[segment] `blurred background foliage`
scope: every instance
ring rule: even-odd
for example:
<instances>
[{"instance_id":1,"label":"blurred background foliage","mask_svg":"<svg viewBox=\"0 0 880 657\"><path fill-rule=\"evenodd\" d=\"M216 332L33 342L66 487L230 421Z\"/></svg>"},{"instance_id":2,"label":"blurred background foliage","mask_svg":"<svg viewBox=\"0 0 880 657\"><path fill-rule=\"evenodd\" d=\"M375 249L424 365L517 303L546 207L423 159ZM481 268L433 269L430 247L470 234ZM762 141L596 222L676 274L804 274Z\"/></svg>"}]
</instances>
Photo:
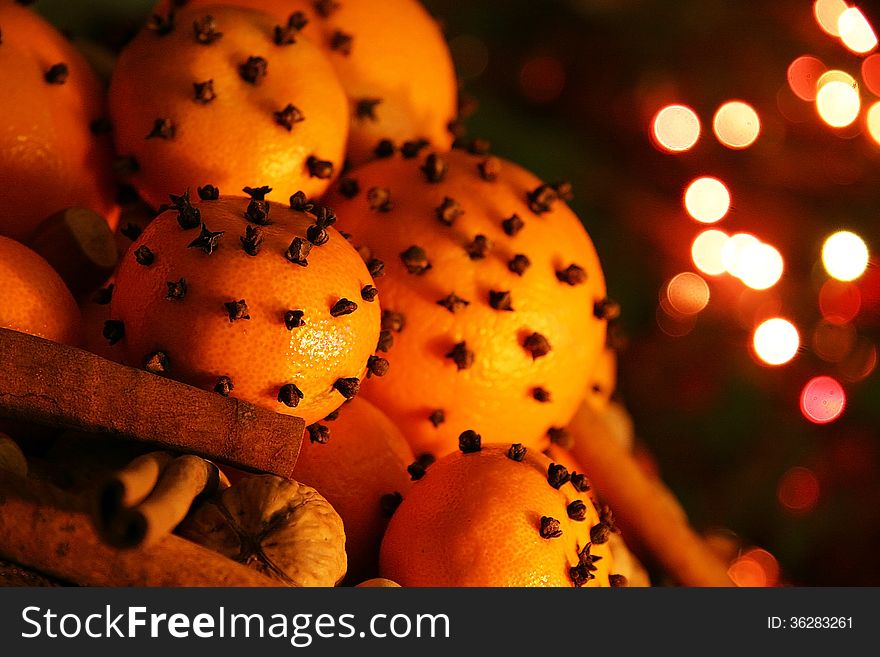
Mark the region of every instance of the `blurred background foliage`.
<instances>
[{"instance_id":1,"label":"blurred background foliage","mask_svg":"<svg viewBox=\"0 0 880 657\"><path fill-rule=\"evenodd\" d=\"M859 233L874 251L880 250L880 146L869 137L861 119L849 128L833 130L823 124L812 105L795 97L787 83L787 68L796 57L808 54L858 77L862 60L819 29L809 0L751 3L716 0L472 0L425 0L426 6L443 24L461 80L468 134L489 139L495 152L516 161L550 181L570 180L576 196L572 204L594 239L603 262L611 296L621 303L618 396L632 414L646 460L678 495L695 526L734 550L761 547L779 562L782 584L855 586L880 584L880 567L874 557L880 550L880 376L871 368L880 329L880 273L874 261L857 284L862 305L846 329L851 345L842 358L820 358L815 329L823 322L817 296L826 277L819 259L824 238L842 228ZM728 232L749 232L774 245L785 259L785 273L779 284L764 292L751 291L729 276L707 277L712 298L698 317L682 321L665 318L657 303L667 281L679 272L694 271L690 244L703 227L688 217L681 203L686 183L702 174L721 178L732 192L732 208L719 227ZM77 38L107 72L113 57L150 12L150 0L40 0L35 8ZM790 318L801 331L801 348L793 362L775 369L759 364L749 348L755 322L774 313ZM671 155L653 147L650 132L652 116L673 101L691 106L702 120L702 138L686 153ZM712 116L722 102L743 99L758 111L762 132L752 148L727 149L711 133ZM798 404L804 382L821 373L842 381L848 401L840 419L822 426L806 421ZM864 105L878 99L862 88Z\"/></svg>"}]
</instances>

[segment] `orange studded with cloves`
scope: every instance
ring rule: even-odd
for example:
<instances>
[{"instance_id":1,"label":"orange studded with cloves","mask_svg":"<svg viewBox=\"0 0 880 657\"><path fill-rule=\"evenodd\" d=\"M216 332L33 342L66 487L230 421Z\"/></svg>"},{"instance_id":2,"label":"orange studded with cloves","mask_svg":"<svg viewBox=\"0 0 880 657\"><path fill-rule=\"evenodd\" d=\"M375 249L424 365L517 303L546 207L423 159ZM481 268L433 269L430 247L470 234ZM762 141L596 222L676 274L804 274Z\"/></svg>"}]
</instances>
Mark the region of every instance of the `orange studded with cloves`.
<instances>
[{"instance_id":1,"label":"orange studded with cloves","mask_svg":"<svg viewBox=\"0 0 880 657\"><path fill-rule=\"evenodd\" d=\"M309 424L319 421L357 393L376 349L380 323L378 297L363 299L362 290L374 283L364 263L349 242L333 227L335 216L330 208L312 203L302 194L295 195L290 205L268 201L269 187L247 187L249 194L201 201L187 193L172 196L166 210L155 219L133 243L119 266L104 334L108 341L121 345L128 363L227 396L233 396L276 411L300 416ZM308 240L318 232L323 236L318 245Z\"/></svg>"},{"instance_id":2,"label":"orange studded with cloves","mask_svg":"<svg viewBox=\"0 0 880 657\"><path fill-rule=\"evenodd\" d=\"M156 15L119 55L108 95L117 151L133 161L129 180L154 208L167 201L167 195L211 181L223 194L239 193L242 187L258 179L274 188L278 198L286 198L300 189L310 196L320 194L343 168L350 113L348 101L333 68L321 47L303 38L287 43L278 43L275 36L276 19L260 11L229 6L213 6L209 8L183 7L170 18Z\"/></svg>"},{"instance_id":3,"label":"orange studded with cloves","mask_svg":"<svg viewBox=\"0 0 880 657\"><path fill-rule=\"evenodd\" d=\"M489 442L513 439L539 451L549 444L548 429L565 426L578 406L604 345L608 318L595 311L606 299L605 281L596 250L583 224L567 204L568 185L545 183L514 163L457 148L450 153L428 152L415 157L394 156L369 163L346 174L327 199L339 212L341 230L349 231L364 260L383 262L383 275L376 283L382 296L383 320L379 349L390 364L388 375L366 383L363 393L389 415L408 437L416 453L430 452L440 456L455 449L460 432L473 428Z\"/></svg>"}]
</instances>

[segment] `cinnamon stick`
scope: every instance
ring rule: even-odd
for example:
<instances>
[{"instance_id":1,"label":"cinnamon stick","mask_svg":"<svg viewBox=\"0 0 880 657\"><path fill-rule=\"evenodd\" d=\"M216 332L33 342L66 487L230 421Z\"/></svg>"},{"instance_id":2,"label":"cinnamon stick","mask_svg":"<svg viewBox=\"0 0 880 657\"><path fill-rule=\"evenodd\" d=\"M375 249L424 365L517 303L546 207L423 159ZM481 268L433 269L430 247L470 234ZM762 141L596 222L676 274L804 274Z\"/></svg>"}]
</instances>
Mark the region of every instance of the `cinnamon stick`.
<instances>
[{"instance_id":1,"label":"cinnamon stick","mask_svg":"<svg viewBox=\"0 0 880 657\"><path fill-rule=\"evenodd\" d=\"M237 399L202 390L144 371L115 363L85 351L7 329L0 330L0 416L41 425L142 441L164 448L194 454L247 471L266 472L289 478L293 472L304 432L304 423L300 418L263 409Z\"/></svg>"},{"instance_id":2,"label":"cinnamon stick","mask_svg":"<svg viewBox=\"0 0 880 657\"><path fill-rule=\"evenodd\" d=\"M171 459L170 455L160 452L141 456L99 491L97 526L100 534L110 546L121 548L128 548L151 545L172 532L183 519L198 496L204 493L209 494L218 488L220 477L216 466L196 456L186 455ZM113 508L118 488L113 482L122 484L123 495L119 496L119 505Z\"/></svg>"},{"instance_id":3,"label":"cinnamon stick","mask_svg":"<svg viewBox=\"0 0 880 657\"><path fill-rule=\"evenodd\" d=\"M65 581L86 586L120 587L125 586L148 587L279 586L276 582L243 565L175 535L167 535L150 547L120 550L105 545L98 536L80 500L44 483L26 479L7 472L0 472L0 557Z\"/></svg>"},{"instance_id":4,"label":"cinnamon stick","mask_svg":"<svg viewBox=\"0 0 880 657\"><path fill-rule=\"evenodd\" d=\"M615 515L650 553L681 585L699 587L729 587L734 585L727 574L727 567L692 528L673 494L659 479L648 476L622 441L613 438L603 417L587 403L583 403L569 426L573 441L571 451L583 466L598 489L601 496L613 510Z\"/></svg>"}]
</instances>

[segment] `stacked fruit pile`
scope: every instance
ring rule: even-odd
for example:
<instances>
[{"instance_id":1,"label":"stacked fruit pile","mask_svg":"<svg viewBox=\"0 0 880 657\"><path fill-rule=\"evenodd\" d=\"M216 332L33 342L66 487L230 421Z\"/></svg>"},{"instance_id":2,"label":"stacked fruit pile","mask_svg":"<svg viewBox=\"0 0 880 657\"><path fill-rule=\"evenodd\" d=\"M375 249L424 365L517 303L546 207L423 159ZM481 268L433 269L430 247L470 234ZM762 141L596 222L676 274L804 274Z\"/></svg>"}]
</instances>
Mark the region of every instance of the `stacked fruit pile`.
<instances>
[{"instance_id":1,"label":"stacked fruit pile","mask_svg":"<svg viewBox=\"0 0 880 657\"><path fill-rule=\"evenodd\" d=\"M491 154L487 142L462 136L453 66L440 29L416 0L202 0L164 1L115 59L108 85L103 85L79 50L23 3L1 0L0 64L5 123L0 134L0 274L8 301L0 306L0 326L87 350L111 361L224 398L303 419L304 438L292 473L222 458L224 445L200 450L219 464L179 452L147 451L137 439L108 441L8 424L30 461L31 477L98 503L84 506L110 565L61 567L62 559L23 563L76 583L116 583L126 552L199 543L284 584L336 585L377 578L407 586L615 586L648 582L623 543L600 486L593 488L585 443L609 441L614 381L614 353L605 346L607 326L618 310L607 297L598 255L580 220L569 208L570 184L543 181L516 164ZM184 437L197 418L184 415L175 430ZM23 559L4 543L0 526L0 557ZM109 382L85 382L97 400ZM589 418L570 427L578 409Z\"/></svg>"}]
</instances>

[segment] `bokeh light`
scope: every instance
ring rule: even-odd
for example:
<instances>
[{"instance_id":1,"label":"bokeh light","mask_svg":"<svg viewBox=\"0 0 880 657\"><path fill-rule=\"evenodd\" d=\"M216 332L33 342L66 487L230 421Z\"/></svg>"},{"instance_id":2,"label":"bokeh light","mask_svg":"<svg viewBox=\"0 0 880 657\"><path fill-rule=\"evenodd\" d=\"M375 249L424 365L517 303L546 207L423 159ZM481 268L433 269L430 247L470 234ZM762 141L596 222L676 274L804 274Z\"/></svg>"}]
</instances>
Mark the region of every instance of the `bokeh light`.
<instances>
[{"instance_id":1,"label":"bokeh light","mask_svg":"<svg viewBox=\"0 0 880 657\"><path fill-rule=\"evenodd\" d=\"M724 232L716 229L709 229L700 233L695 239L692 245L691 252L693 263L704 274L715 276L725 273L726 269L722 257L723 248L728 239L728 235Z\"/></svg>"},{"instance_id":2,"label":"bokeh light","mask_svg":"<svg viewBox=\"0 0 880 657\"><path fill-rule=\"evenodd\" d=\"M755 353L762 362L773 366L785 364L794 358L800 346L800 336L795 326L788 320L781 318L773 318L763 322L755 329L752 342Z\"/></svg>"},{"instance_id":3,"label":"bokeh light","mask_svg":"<svg viewBox=\"0 0 880 657\"><path fill-rule=\"evenodd\" d=\"M854 122L858 116L860 109L860 99L857 83L850 84L840 79L831 79L826 82L821 81L816 97L816 105L819 116L828 125L835 128L840 128L848 126Z\"/></svg>"},{"instance_id":4,"label":"bokeh light","mask_svg":"<svg viewBox=\"0 0 880 657\"><path fill-rule=\"evenodd\" d=\"M753 289L758 290L768 289L774 285L780 280L784 270L784 262L782 256L775 247L761 242L746 244L738 257L736 267L737 277L741 279L744 284Z\"/></svg>"},{"instance_id":5,"label":"bokeh light","mask_svg":"<svg viewBox=\"0 0 880 657\"><path fill-rule=\"evenodd\" d=\"M840 383L832 377L823 375L811 379L804 387L801 394L801 409L803 416L815 424L825 424L833 421L841 415L846 403L845 391Z\"/></svg>"},{"instance_id":6,"label":"bokeh light","mask_svg":"<svg viewBox=\"0 0 880 657\"><path fill-rule=\"evenodd\" d=\"M656 144L663 150L670 152L683 152L692 148L698 141L701 130L701 126L698 115L688 106L675 104L664 107L656 114L652 122L652 134Z\"/></svg>"},{"instance_id":7,"label":"bokeh light","mask_svg":"<svg viewBox=\"0 0 880 657\"><path fill-rule=\"evenodd\" d=\"M772 587L778 584L780 570L778 562L774 556L766 550L758 548L753 548L743 553L730 564L728 571L729 576L737 587Z\"/></svg>"},{"instance_id":8,"label":"bokeh light","mask_svg":"<svg viewBox=\"0 0 880 657\"><path fill-rule=\"evenodd\" d=\"M722 261L727 272L738 278L744 263L744 257L749 249L760 243L760 242L755 236L748 233L736 233L729 238L725 243L722 249Z\"/></svg>"},{"instance_id":9,"label":"bokeh light","mask_svg":"<svg viewBox=\"0 0 880 657\"><path fill-rule=\"evenodd\" d=\"M857 54L866 54L875 48L878 42L875 32L862 12L857 7L849 7L838 17L838 31L842 42L848 49Z\"/></svg>"},{"instance_id":10,"label":"bokeh light","mask_svg":"<svg viewBox=\"0 0 880 657\"><path fill-rule=\"evenodd\" d=\"M839 363L839 368L841 376L845 381L852 382L858 382L870 376L877 366L878 362L878 351L876 345L864 336L860 336L854 346L844 360Z\"/></svg>"},{"instance_id":11,"label":"bokeh light","mask_svg":"<svg viewBox=\"0 0 880 657\"><path fill-rule=\"evenodd\" d=\"M814 353L827 362L838 363L844 360L856 344L857 334L855 327L851 324L837 324L823 320L816 325L812 335L812 345Z\"/></svg>"},{"instance_id":12,"label":"bokeh light","mask_svg":"<svg viewBox=\"0 0 880 657\"><path fill-rule=\"evenodd\" d=\"M840 37L839 26L839 21L840 17L848 8L847 3L843 0L816 0L813 7L814 11L814 16L821 29L831 36Z\"/></svg>"},{"instance_id":13,"label":"bokeh light","mask_svg":"<svg viewBox=\"0 0 880 657\"><path fill-rule=\"evenodd\" d=\"M530 58L522 65L519 75L519 83L522 94L529 100L535 103L548 103L557 99L562 93L565 87L567 75L563 64L555 57L548 55L538 55Z\"/></svg>"},{"instance_id":14,"label":"bokeh light","mask_svg":"<svg viewBox=\"0 0 880 657\"><path fill-rule=\"evenodd\" d=\"M876 96L880 96L880 54L872 54L863 60L861 66L861 76L864 84L870 92Z\"/></svg>"},{"instance_id":15,"label":"bokeh light","mask_svg":"<svg viewBox=\"0 0 880 657\"><path fill-rule=\"evenodd\" d=\"M731 199L729 190L723 182L713 177L705 176L696 179L689 184L685 192L684 199L685 208L692 218L703 223L713 223L718 221L726 215L730 207Z\"/></svg>"},{"instance_id":16,"label":"bokeh light","mask_svg":"<svg viewBox=\"0 0 880 657\"><path fill-rule=\"evenodd\" d=\"M822 61L814 56L805 55L797 58L790 64L787 73L787 79L792 92L802 100L810 102L815 100L820 77L826 71L826 67Z\"/></svg>"},{"instance_id":17,"label":"bokeh light","mask_svg":"<svg viewBox=\"0 0 880 657\"><path fill-rule=\"evenodd\" d=\"M666 286L665 295L672 312L682 315L694 315L703 310L709 302L710 292L708 285L702 277L692 272L683 272L673 277Z\"/></svg>"},{"instance_id":18,"label":"bokeh light","mask_svg":"<svg viewBox=\"0 0 880 657\"><path fill-rule=\"evenodd\" d=\"M851 281L860 277L866 270L869 259L868 249L864 241L857 235L849 231L840 231L833 234L826 239L822 248L822 262L828 274L832 277L841 281Z\"/></svg>"},{"instance_id":19,"label":"bokeh light","mask_svg":"<svg viewBox=\"0 0 880 657\"><path fill-rule=\"evenodd\" d=\"M713 130L718 140L724 145L733 149L743 149L752 145L758 137L761 128L759 116L753 106L741 101L729 101L721 106L717 111L713 119Z\"/></svg>"},{"instance_id":20,"label":"bokeh light","mask_svg":"<svg viewBox=\"0 0 880 657\"><path fill-rule=\"evenodd\" d=\"M861 308L861 293L858 287L852 283L839 281L835 279L830 279L824 282L819 292L819 307L824 319L834 324L845 324L853 320L858 314Z\"/></svg>"},{"instance_id":21,"label":"bokeh light","mask_svg":"<svg viewBox=\"0 0 880 657\"><path fill-rule=\"evenodd\" d=\"M868 109L865 114L865 121L869 136L873 139L875 143L880 144L880 101L875 101Z\"/></svg>"},{"instance_id":22,"label":"bokeh light","mask_svg":"<svg viewBox=\"0 0 880 657\"><path fill-rule=\"evenodd\" d=\"M812 470L798 465L787 470L780 479L777 486L777 498L782 507L791 512L800 513L808 512L814 509L818 502L820 494L820 485L818 479Z\"/></svg>"}]
</instances>

